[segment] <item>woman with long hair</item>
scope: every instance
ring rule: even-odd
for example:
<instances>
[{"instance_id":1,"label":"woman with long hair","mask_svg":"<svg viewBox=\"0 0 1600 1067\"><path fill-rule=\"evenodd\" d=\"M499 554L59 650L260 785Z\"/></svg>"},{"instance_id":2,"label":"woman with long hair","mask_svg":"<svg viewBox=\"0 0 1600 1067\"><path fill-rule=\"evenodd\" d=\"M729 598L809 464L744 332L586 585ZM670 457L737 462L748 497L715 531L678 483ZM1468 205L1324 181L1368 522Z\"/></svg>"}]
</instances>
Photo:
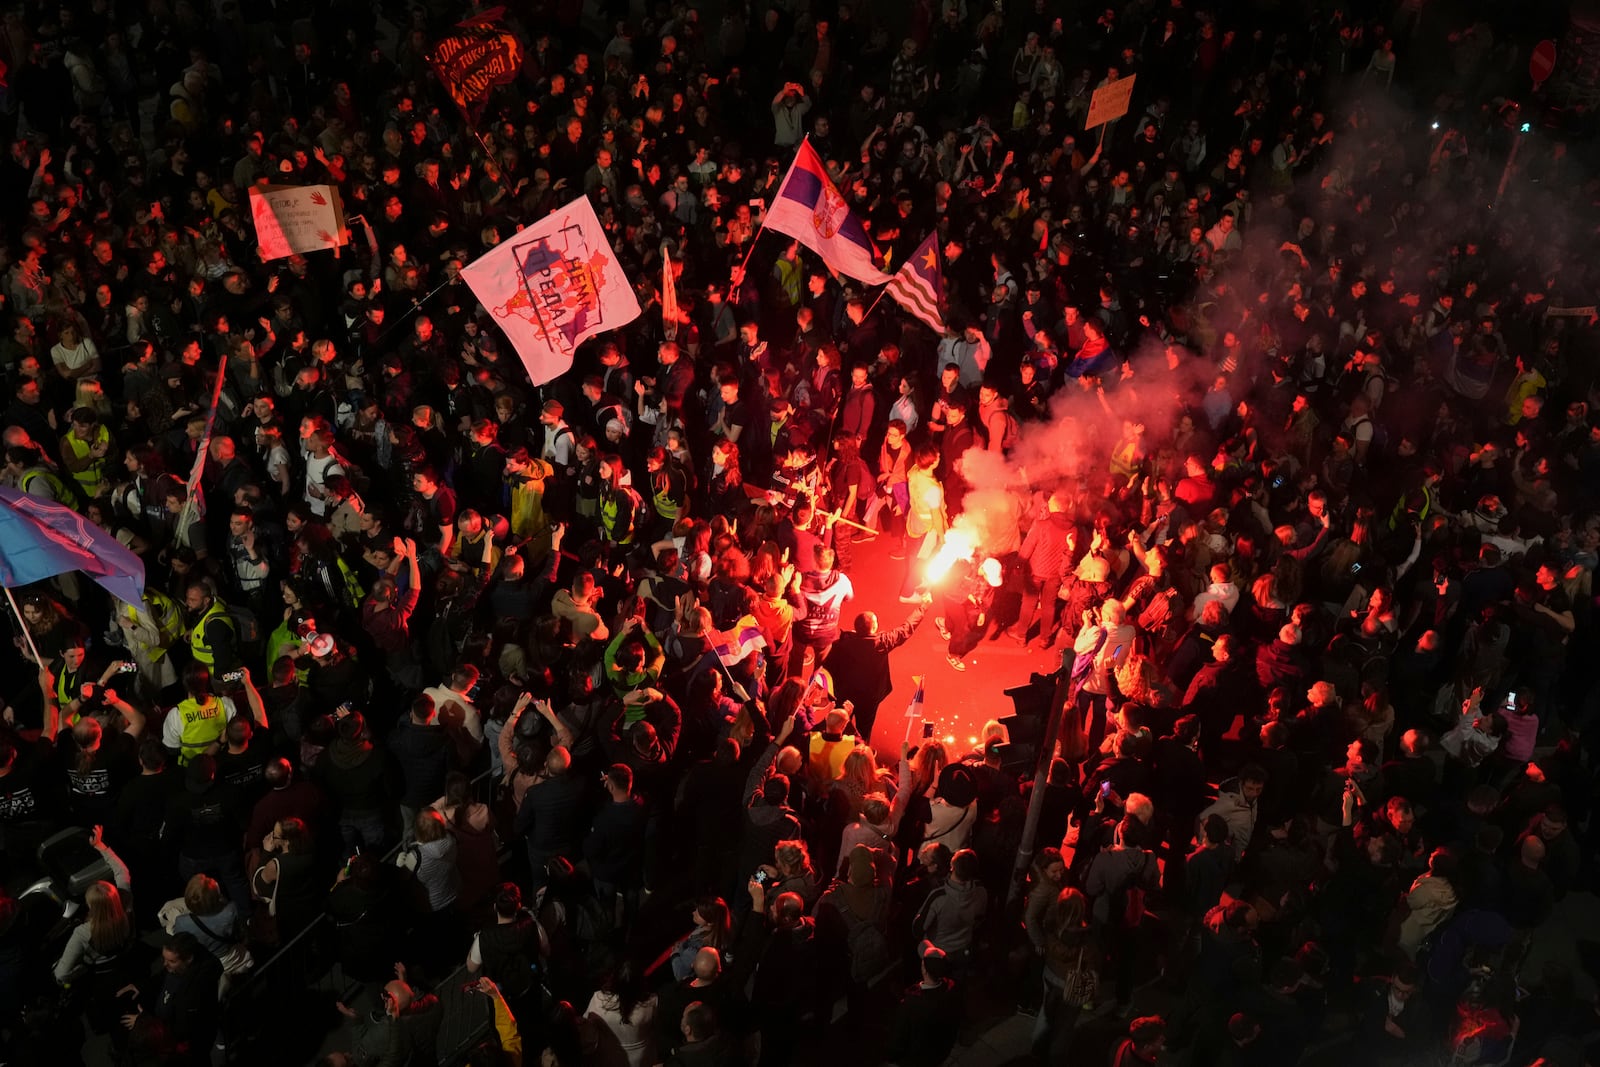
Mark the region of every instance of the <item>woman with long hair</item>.
<instances>
[{"instance_id":1,"label":"woman with long hair","mask_svg":"<svg viewBox=\"0 0 1600 1067\"><path fill-rule=\"evenodd\" d=\"M90 886L85 895L87 914L73 931L53 971L56 981L65 984L86 973L96 972L123 954L134 942L134 930L121 895L114 885L100 880Z\"/></svg>"},{"instance_id":2,"label":"woman with long hair","mask_svg":"<svg viewBox=\"0 0 1600 1067\"><path fill-rule=\"evenodd\" d=\"M897 395L890 407L888 417L890 421L898 420L904 424L904 433L909 436L914 433L923 420L921 394L917 376L913 373L907 373L898 377L895 382Z\"/></svg>"},{"instance_id":3,"label":"woman with long hair","mask_svg":"<svg viewBox=\"0 0 1600 1067\"><path fill-rule=\"evenodd\" d=\"M601 988L592 995L584 1017L591 1023L592 1047L586 1049L585 1063L609 1067L649 1067L656 1062L653 1022L658 999L644 990L643 979L630 959L625 959L601 982Z\"/></svg>"},{"instance_id":4,"label":"woman with long hair","mask_svg":"<svg viewBox=\"0 0 1600 1067\"><path fill-rule=\"evenodd\" d=\"M139 977L132 956L137 940L131 919L122 896L114 885L101 881L90 886L85 895L86 916L73 930L53 970L55 980L80 995L92 1030L97 1033L114 1032L119 1006L114 993L126 983Z\"/></svg>"},{"instance_id":5,"label":"woman with long hair","mask_svg":"<svg viewBox=\"0 0 1600 1067\"><path fill-rule=\"evenodd\" d=\"M749 584L752 572L751 561L739 547L729 547L718 554L713 565L713 575L707 588L707 605L711 612L714 625L719 629L727 629L734 626L740 617L751 612L754 606L754 594Z\"/></svg>"},{"instance_id":6,"label":"woman with long hair","mask_svg":"<svg viewBox=\"0 0 1600 1067\"><path fill-rule=\"evenodd\" d=\"M897 828L895 839L900 855L915 848L923 841L924 829L932 817L931 801L941 774L951 761L943 742L929 739L920 746L911 761L911 781L908 787L910 795L902 806L904 812Z\"/></svg>"},{"instance_id":7,"label":"woman with long hair","mask_svg":"<svg viewBox=\"0 0 1600 1067\"><path fill-rule=\"evenodd\" d=\"M1068 887L1058 889L1039 921L1044 963L1044 999L1032 1031L1033 1054L1044 1062L1064 1062L1072 1032L1082 1015L1093 1008L1096 997L1100 959L1090 937L1087 900L1079 889Z\"/></svg>"},{"instance_id":8,"label":"woman with long hair","mask_svg":"<svg viewBox=\"0 0 1600 1067\"><path fill-rule=\"evenodd\" d=\"M837 406L842 395L842 356L836 344L828 342L821 345L816 351L816 365L810 376L810 407L830 417Z\"/></svg>"},{"instance_id":9,"label":"woman with long hair","mask_svg":"<svg viewBox=\"0 0 1600 1067\"><path fill-rule=\"evenodd\" d=\"M688 503L689 478L664 447L656 447L648 454L646 463L649 477L650 504L654 515L649 524L652 540L669 531L685 510Z\"/></svg>"},{"instance_id":10,"label":"woman with long hair","mask_svg":"<svg viewBox=\"0 0 1600 1067\"><path fill-rule=\"evenodd\" d=\"M740 451L737 443L725 437L719 436L714 440L710 451L708 476L705 480L710 512L716 514L737 514L742 510L747 500L742 486L742 476L740 464Z\"/></svg>"},{"instance_id":11,"label":"woman with long hair","mask_svg":"<svg viewBox=\"0 0 1600 1067\"><path fill-rule=\"evenodd\" d=\"M719 897L702 897L692 911L693 929L673 945L669 958L674 980L681 981L693 975L693 961L699 950L705 947L714 948L725 955L732 946L732 914L727 904Z\"/></svg>"},{"instance_id":12,"label":"woman with long hair","mask_svg":"<svg viewBox=\"0 0 1600 1067\"><path fill-rule=\"evenodd\" d=\"M446 779L444 796L434 802L431 808L443 818L455 840L460 883L458 901L463 909L469 910L485 899L500 881L492 813L488 805L473 799L471 778L462 772L451 772Z\"/></svg>"},{"instance_id":13,"label":"woman with long hair","mask_svg":"<svg viewBox=\"0 0 1600 1067\"><path fill-rule=\"evenodd\" d=\"M60 672L62 655L66 648L82 644L88 636L87 628L77 621L56 601L47 595L35 593L22 600L21 614L32 638L32 645L52 673ZM27 655L28 649L24 646L22 654Z\"/></svg>"}]
</instances>

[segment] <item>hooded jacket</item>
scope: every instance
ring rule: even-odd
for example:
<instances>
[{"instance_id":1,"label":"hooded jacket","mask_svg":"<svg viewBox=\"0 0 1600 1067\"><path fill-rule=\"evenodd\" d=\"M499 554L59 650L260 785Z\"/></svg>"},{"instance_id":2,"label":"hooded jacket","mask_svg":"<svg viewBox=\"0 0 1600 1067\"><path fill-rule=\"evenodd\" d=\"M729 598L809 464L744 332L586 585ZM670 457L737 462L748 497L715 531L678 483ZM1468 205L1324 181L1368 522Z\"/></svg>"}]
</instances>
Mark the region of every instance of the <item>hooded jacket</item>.
<instances>
[{"instance_id":1,"label":"hooded jacket","mask_svg":"<svg viewBox=\"0 0 1600 1067\"><path fill-rule=\"evenodd\" d=\"M552 603L552 613L558 618L567 620L571 623L574 636L579 638L590 637L598 641L608 640L610 636L609 632L603 621L590 605L580 603L574 599L570 590L562 589L555 593Z\"/></svg>"},{"instance_id":2,"label":"hooded jacket","mask_svg":"<svg viewBox=\"0 0 1600 1067\"><path fill-rule=\"evenodd\" d=\"M1235 858L1242 856L1253 836L1258 815L1258 804L1241 796L1242 784L1236 779L1229 782L1214 802L1201 812L1198 821L1202 824L1213 814L1220 816L1227 825Z\"/></svg>"},{"instance_id":3,"label":"hooded jacket","mask_svg":"<svg viewBox=\"0 0 1600 1067\"><path fill-rule=\"evenodd\" d=\"M987 889L979 883L964 883L951 879L942 887L932 893L924 904L919 917L924 937L949 955L964 953L971 949L976 930L987 911L988 899Z\"/></svg>"},{"instance_id":4,"label":"hooded jacket","mask_svg":"<svg viewBox=\"0 0 1600 1067\"><path fill-rule=\"evenodd\" d=\"M797 611L794 626L797 637L818 644L836 641L840 634L839 621L843 602L853 596L853 587L848 577L836 569L825 572L810 571L803 575L800 590L801 603L796 605L804 614Z\"/></svg>"},{"instance_id":5,"label":"hooded jacket","mask_svg":"<svg viewBox=\"0 0 1600 1067\"><path fill-rule=\"evenodd\" d=\"M1238 605L1240 594L1238 587L1233 582L1212 582L1207 588L1196 596L1191 607L1192 617L1199 618L1206 604L1212 601L1218 601L1231 614Z\"/></svg>"},{"instance_id":6,"label":"hooded jacket","mask_svg":"<svg viewBox=\"0 0 1600 1067\"><path fill-rule=\"evenodd\" d=\"M1400 927L1398 938L1399 947L1410 958L1414 958L1429 934L1452 915L1457 905L1457 899L1454 889L1446 879L1430 874L1424 874L1413 883L1405 899L1409 910Z\"/></svg>"},{"instance_id":7,"label":"hooded jacket","mask_svg":"<svg viewBox=\"0 0 1600 1067\"><path fill-rule=\"evenodd\" d=\"M1297 646L1291 645L1276 637L1270 645L1263 646L1258 650L1256 658L1256 671L1258 683L1265 692L1281 686L1292 693L1303 691L1309 681L1309 671L1306 658Z\"/></svg>"},{"instance_id":8,"label":"hooded jacket","mask_svg":"<svg viewBox=\"0 0 1600 1067\"><path fill-rule=\"evenodd\" d=\"M1093 916L1099 922L1109 922L1113 918L1112 903L1117 894L1138 880L1152 876L1153 855L1137 847L1113 847L1101 850L1091 862L1085 876L1084 891L1093 901Z\"/></svg>"}]
</instances>

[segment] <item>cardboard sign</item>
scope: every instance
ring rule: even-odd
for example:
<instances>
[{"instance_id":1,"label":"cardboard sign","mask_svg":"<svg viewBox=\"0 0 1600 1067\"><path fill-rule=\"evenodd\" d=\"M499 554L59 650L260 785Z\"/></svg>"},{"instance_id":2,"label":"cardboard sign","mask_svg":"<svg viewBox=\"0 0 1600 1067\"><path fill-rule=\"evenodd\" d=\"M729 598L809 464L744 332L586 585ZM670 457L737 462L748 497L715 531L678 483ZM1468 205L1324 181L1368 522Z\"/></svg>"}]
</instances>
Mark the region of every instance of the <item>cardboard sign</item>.
<instances>
[{"instance_id":1,"label":"cardboard sign","mask_svg":"<svg viewBox=\"0 0 1600 1067\"><path fill-rule=\"evenodd\" d=\"M1085 129L1090 129L1121 117L1127 113L1129 109L1136 75L1131 75L1095 89L1087 115Z\"/></svg>"},{"instance_id":2,"label":"cardboard sign","mask_svg":"<svg viewBox=\"0 0 1600 1067\"><path fill-rule=\"evenodd\" d=\"M296 254L328 249L336 250L345 243L342 205L336 188L328 185L299 186L253 186L249 191L251 210L262 260L268 261Z\"/></svg>"}]
</instances>

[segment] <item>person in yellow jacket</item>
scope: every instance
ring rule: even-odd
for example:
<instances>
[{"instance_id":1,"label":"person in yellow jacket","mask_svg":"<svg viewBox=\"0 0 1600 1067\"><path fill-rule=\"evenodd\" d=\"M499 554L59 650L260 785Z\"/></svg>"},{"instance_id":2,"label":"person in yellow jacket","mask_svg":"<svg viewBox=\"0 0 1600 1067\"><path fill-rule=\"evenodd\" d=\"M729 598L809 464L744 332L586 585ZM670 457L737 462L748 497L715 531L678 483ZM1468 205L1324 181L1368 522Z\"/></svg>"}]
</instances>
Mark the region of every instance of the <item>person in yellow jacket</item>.
<instances>
[{"instance_id":1,"label":"person in yellow jacket","mask_svg":"<svg viewBox=\"0 0 1600 1067\"><path fill-rule=\"evenodd\" d=\"M515 541L529 541L533 562L542 558L548 550L551 523L544 506L547 480L555 469L544 459L532 456L524 447L507 454L504 475L509 501L507 510L512 534Z\"/></svg>"},{"instance_id":2,"label":"person in yellow jacket","mask_svg":"<svg viewBox=\"0 0 1600 1067\"><path fill-rule=\"evenodd\" d=\"M228 612L227 605L214 597L208 584L200 579L189 583L185 590L185 614L195 622L186 631L193 661L209 668L219 668L224 671L231 670L236 664L236 625Z\"/></svg>"},{"instance_id":3,"label":"person in yellow jacket","mask_svg":"<svg viewBox=\"0 0 1600 1067\"><path fill-rule=\"evenodd\" d=\"M187 697L166 715L162 730L162 746L176 753L179 765L186 765L201 754L214 753L220 749L227 723L242 714L233 696L217 696L212 690L212 672L202 664L191 664L184 672L183 681ZM252 683L248 669L240 668L236 673L222 676L225 683L237 681L252 719L262 730L269 726L262 698Z\"/></svg>"},{"instance_id":4,"label":"person in yellow jacket","mask_svg":"<svg viewBox=\"0 0 1600 1067\"><path fill-rule=\"evenodd\" d=\"M81 407L72 411L70 431L61 438L61 454L64 467L73 477L85 499L96 499L106 486L106 477L112 445L109 431L90 408Z\"/></svg>"},{"instance_id":5,"label":"person in yellow jacket","mask_svg":"<svg viewBox=\"0 0 1600 1067\"><path fill-rule=\"evenodd\" d=\"M511 1067L523 1067L523 1044L518 1025L509 1005L494 980L486 976L478 978L476 986L478 992L490 997L492 1001L495 1027L500 1044L500 1061Z\"/></svg>"},{"instance_id":6,"label":"person in yellow jacket","mask_svg":"<svg viewBox=\"0 0 1600 1067\"><path fill-rule=\"evenodd\" d=\"M179 608L173 600L159 590L149 586L142 603L137 605L124 602L119 603L116 620L123 639L123 646L138 666L140 676L153 692L163 689L177 682L176 670L168 653L172 645L183 637L185 629Z\"/></svg>"}]
</instances>

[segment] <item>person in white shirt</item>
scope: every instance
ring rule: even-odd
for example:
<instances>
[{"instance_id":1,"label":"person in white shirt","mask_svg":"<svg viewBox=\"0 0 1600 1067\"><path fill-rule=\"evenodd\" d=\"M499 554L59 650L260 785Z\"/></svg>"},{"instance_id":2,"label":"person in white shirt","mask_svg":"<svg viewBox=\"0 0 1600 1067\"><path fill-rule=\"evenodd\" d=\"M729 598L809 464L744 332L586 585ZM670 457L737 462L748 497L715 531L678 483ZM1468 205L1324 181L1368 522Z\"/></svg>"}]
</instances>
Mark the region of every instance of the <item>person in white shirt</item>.
<instances>
[{"instance_id":1,"label":"person in white shirt","mask_svg":"<svg viewBox=\"0 0 1600 1067\"><path fill-rule=\"evenodd\" d=\"M326 428L318 428L308 437L309 456L306 463L305 501L315 517L322 518L328 513L330 497L325 483L331 475L344 475L345 471L332 451L330 433Z\"/></svg>"},{"instance_id":2,"label":"person in white shirt","mask_svg":"<svg viewBox=\"0 0 1600 1067\"><path fill-rule=\"evenodd\" d=\"M477 668L469 664L463 664L452 670L448 685L433 686L424 690L425 695L433 699L440 721L453 735L465 734L478 746L484 741L483 718L469 695L480 679Z\"/></svg>"},{"instance_id":3,"label":"person in white shirt","mask_svg":"<svg viewBox=\"0 0 1600 1067\"><path fill-rule=\"evenodd\" d=\"M83 335L77 323L69 322L62 327L57 343L51 349L50 356L56 371L70 382L97 376L101 368L101 359L94 342Z\"/></svg>"},{"instance_id":4,"label":"person in white shirt","mask_svg":"<svg viewBox=\"0 0 1600 1067\"><path fill-rule=\"evenodd\" d=\"M971 388L976 387L982 380L990 360L991 350L989 343L977 325L967 325L961 336L949 335L939 343L939 366L953 363L959 368L959 380L962 385Z\"/></svg>"},{"instance_id":5,"label":"person in white shirt","mask_svg":"<svg viewBox=\"0 0 1600 1067\"><path fill-rule=\"evenodd\" d=\"M540 455L559 471L571 467L574 444L573 433L564 419L564 407L560 401L550 400L543 405L540 418L543 429L543 438Z\"/></svg>"}]
</instances>

